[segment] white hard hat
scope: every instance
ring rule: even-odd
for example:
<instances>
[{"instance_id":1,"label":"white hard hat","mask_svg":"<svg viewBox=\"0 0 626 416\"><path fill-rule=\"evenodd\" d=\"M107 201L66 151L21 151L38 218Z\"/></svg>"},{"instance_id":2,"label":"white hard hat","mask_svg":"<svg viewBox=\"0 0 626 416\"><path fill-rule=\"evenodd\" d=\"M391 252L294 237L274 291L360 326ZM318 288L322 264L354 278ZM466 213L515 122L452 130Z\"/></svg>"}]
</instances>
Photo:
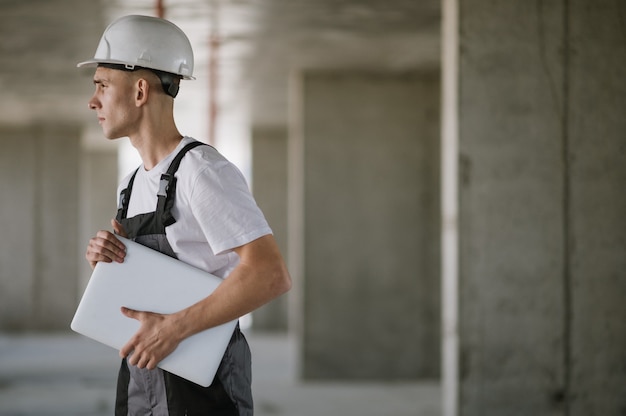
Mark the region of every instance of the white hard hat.
<instances>
[{"instance_id":1,"label":"white hard hat","mask_svg":"<svg viewBox=\"0 0 626 416\"><path fill-rule=\"evenodd\" d=\"M78 63L76 67L92 67L101 64L119 64L131 70L136 66L180 75L184 79L194 79L193 75L194 58L190 42L182 30L172 23L166 20L154 17L135 15L128 15L114 21L105 29L93 59Z\"/></svg>"}]
</instances>

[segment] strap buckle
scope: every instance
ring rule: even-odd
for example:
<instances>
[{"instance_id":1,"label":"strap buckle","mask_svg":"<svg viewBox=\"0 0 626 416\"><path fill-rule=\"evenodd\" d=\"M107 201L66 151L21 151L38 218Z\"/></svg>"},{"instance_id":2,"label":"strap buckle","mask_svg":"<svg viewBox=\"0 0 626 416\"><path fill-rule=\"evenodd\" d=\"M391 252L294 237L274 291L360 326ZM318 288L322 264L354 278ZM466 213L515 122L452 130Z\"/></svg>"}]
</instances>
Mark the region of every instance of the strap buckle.
<instances>
[{"instance_id":1,"label":"strap buckle","mask_svg":"<svg viewBox=\"0 0 626 416\"><path fill-rule=\"evenodd\" d=\"M157 196L161 196L166 197L170 182L171 182L171 175L170 175L166 173L161 175L161 179L159 185L159 189L157 195Z\"/></svg>"}]
</instances>

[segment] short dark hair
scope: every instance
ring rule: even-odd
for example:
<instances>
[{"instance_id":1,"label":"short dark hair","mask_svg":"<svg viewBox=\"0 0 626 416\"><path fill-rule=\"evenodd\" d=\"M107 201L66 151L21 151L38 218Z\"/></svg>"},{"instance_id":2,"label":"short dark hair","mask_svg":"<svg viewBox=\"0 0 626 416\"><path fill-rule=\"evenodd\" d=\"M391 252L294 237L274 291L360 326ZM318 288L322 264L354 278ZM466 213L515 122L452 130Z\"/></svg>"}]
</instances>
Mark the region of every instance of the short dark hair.
<instances>
[{"instance_id":1,"label":"short dark hair","mask_svg":"<svg viewBox=\"0 0 626 416\"><path fill-rule=\"evenodd\" d=\"M153 72L159 79L164 92L168 95L174 98L176 97L179 91L179 83L183 76L167 72L149 68L138 66L131 66L123 64L105 63L99 63L97 67L102 67L130 72L132 72L143 69Z\"/></svg>"}]
</instances>

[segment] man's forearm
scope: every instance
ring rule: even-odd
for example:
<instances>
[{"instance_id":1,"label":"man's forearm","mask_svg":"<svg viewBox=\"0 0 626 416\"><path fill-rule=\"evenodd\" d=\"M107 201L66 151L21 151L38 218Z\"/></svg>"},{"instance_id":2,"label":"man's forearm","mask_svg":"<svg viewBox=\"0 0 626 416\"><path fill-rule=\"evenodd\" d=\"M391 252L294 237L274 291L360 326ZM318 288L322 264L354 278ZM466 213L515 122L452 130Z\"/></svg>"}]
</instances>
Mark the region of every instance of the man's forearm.
<instances>
[{"instance_id":1,"label":"man's forearm","mask_svg":"<svg viewBox=\"0 0 626 416\"><path fill-rule=\"evenodd\" d=\"M230 274L211 295L197 303L171 316L180 331L179 335L183 339L203 330L234 320L254 310L288 291L291 286L291 279L274 240L272 236L267 235L235 250L240 257L240 262Z\"/></svg>"}]
</instances>

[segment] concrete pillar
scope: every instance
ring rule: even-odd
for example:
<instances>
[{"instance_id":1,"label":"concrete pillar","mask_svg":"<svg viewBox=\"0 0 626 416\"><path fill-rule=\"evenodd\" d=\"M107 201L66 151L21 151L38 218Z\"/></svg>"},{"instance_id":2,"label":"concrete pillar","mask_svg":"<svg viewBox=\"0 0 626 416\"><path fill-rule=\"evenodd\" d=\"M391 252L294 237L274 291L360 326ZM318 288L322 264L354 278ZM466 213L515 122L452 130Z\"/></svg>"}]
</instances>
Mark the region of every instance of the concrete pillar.
<instances>
[{"instance_id":1,"label":"concrete pillar","mask_svg":"<svg viewBox=\"0 0 626 416\"><path fill-rule=\"evenodd\" d=\"M5 227L1 241L0 292L0 303L2 310L0 326L6 329L58 329L67 327L74 311L77 288L76 265L78 210L78 180L79 130L73 126L45 124L13 129L3 128L0 132L0 139L3 145L0 167L0 189L3 201L1 213Z\"/></svg>"},{"instance_id":2,"label":"concrete pillar","mask_svg":"<svg viewBox=\"0 0 626 416\"><path fill-rule=\"evenodd\" d=\"M436 72L412 72L402 73L345 71L341 72L305 72L295 81L290 150L290 259L300 314L299 323L301 374L305 379L401 379L438 376L439 366L439 297L438 142L439 80Z\"/></svg>"},{"instance_id":3,"label":"concrete pillar","mask_svg":"<svg viewBox=\"0 0 626 416\"><path fill-rule=\"evenodd\" d=\"M79 285L77 295L79 300L91 274L91 269L84 257L88 241L98 230L103 229L112 230L110 220L116 216L117 204L118 157L116 147L99 148L95 147L83 147L80 166L80 222L78 250Z\"/></svg>"},{"instance_id":4,"label":"concrete pillar","mask_svg":"<svg viewBox=\"0 0 626 416\"><path fill-rule=\"evenodd\" d=\"M487 1L477 1L463 4L460 17L463 51L460 64L460 145L461 159L460 230L461 258L460 265L461 415L540 415L562 406L564 363L563 321L565 317L564 292L564 247L562 96L563 75L558 50L562 45L562 7L553 3L551 9L541 11L526 3L500 3L496 6Z\"/></svg>"},{"instance_id":5,"label":"concrete pillar","mask_svg":"<svg viewBox=\"0 0 626 416\"><path fill-rule=\"evenodd\" d=\"M626 384L626 331L623 318L626 314L626 174L626 79L625 75L626 57L624 22L626 3L606 0L596 1L571 0L567 2L569 15L567 69L567 125L569 178L568 211L569 281L567 282L570 325L565 328L569 336L570 350L567 357L570 367L567 373L572 416L625 414L626 410L626 396L622 387Z\"/></svg>"},{"instance_id":6,"label":"concrete pillar","mask_svg":"<svg viewBox=\"0 0 626 416\"><path fill-rule=\"evenodd\" d=\"M254 196L270 225L283 256L288 257L287 235L287 127L258 127L253 129L252 138L252 187ZM288 324L288 296L283 296L253 312L253 328L258 330L273 331L286 331Z\"/></svg>"},{"instance_id":7,"label":"concrete pillar","mask_svg":"<svg viewBox=\"0 0 626 416\"><path fill-rule=\"evenodd\" d=\"M0 207L0 217L2 221L2 238L0 238L0 328L7 330L26 328L34 318L34 295L36 262L34 252L35 224L37 177L37 142L31 129L9 128L3 126L0 130L0 139L3 147L0 153L0 193L2 200Z\"/></svg>"},{"instance_id":8,"label":"concrete pillar","mask_svg":"<svg viewBox=\"0 0 626 416\"><path fill-rule=\"evenodd\" d=\"M460 376L459 415L566 415L621 414L626 407L626 398L619 388L626 383L626 335L620 318L626 314L626 287L625 192L626 171L623 110L626 106L626 83L622 72L626 59L619 16L624 16L624 6L612 1L590 2L569 0L533 3L477 1L463 2L458 10L461 52L459 66L460 220L460 257L459 294Z\"/></svg>"}]
</instances>

